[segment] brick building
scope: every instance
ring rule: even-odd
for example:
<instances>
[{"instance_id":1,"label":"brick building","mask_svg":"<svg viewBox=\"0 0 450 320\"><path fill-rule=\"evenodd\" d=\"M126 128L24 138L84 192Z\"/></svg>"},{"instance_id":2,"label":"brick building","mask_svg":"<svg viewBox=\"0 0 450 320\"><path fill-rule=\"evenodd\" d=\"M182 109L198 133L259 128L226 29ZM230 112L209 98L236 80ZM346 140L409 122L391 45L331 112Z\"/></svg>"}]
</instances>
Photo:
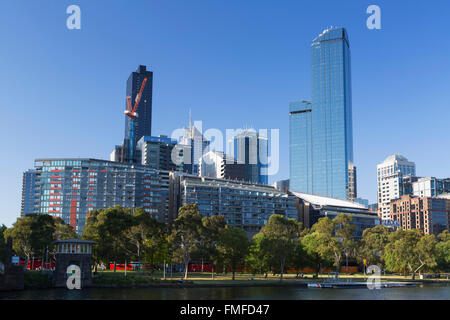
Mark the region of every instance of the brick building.
<instances>
[{"instance_id":1,"label":"brick building","mask_svg":"<svg viewBox=\"0 0 450 320\"><path fill-rule=\"evenodd\" d=\"M391 219L399 222L400 226L405 230L416 229L420 229L426 234L433 234L437 235L445 230L449 230L450 208L450 199L446 199L430 197L417 197L409 195L405 195L398 199L391 201L390 206L390 211Z\"/></svg>"}]
</instances>

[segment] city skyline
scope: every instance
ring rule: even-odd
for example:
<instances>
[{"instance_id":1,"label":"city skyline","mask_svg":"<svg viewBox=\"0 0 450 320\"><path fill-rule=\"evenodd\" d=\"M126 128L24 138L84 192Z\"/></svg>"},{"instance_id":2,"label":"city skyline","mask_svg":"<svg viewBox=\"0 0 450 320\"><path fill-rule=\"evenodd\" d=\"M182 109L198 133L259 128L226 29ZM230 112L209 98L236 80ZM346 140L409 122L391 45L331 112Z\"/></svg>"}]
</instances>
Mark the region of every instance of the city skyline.
<instances>
[{"instance_id":1,"label":"city skyline","mask_svg":"<svg viewBox=\"0 0 450 320\"><path fill-rule=\"evenodd\" d=\"M124 81L124 77L139 64L148 65L155 63L164 66L161 59L132 54L128 62L122 62L115 71L105 70L107 77L97 78L93 69L69 59L65 63L60 57L52 61L52 54L62 54L58 51L51 54L41 49L26 59L27 54L20 52L19 63L24 62L17 71L23 73L25 67L32 81L40 80L39 85L43 88L38 90L27 83L21 84L14 72L16 64L5 66L5 72L1 79L4 114L3 120L15 117L21 119L19 123L4 123L2 130L3 137L14 128L18 131L16 140L6 141L5 148L19 158L13 161L2 159L2 195L7 211L4 223L9 225L18 217L20 210L20 186L23 172L32 167L33 159L47 157L87 157L107 159L112 147L120 141L122 131L115 128L122 127ZM426 60L427 71L395 52L386 50L390 55L388 61L390 72L382 71L376 72L386 54L376 48L377 44L383 43L382 35L386 36L394 24L390 23L389 13L383 23L383 31L370 31L365 28L364 5L354 9L355 21L358 13L360 17L357 22L343 25L348 28L352 38L353 59L358 55L357 64L352 67L354 74L357 67L358 90L354 87L354 110L359 108L365 110L354 118L355 154L355 162L358 167L358 189L361 197L376 201L376 165L389 155L395 153L403 154L409 158L414 159L417 165L417 175L443 177L450 176L448 167L444 165L448 159L448 151L439 149L441 142L439 138L446 134L445 121L436 121L436 113L426 116L418 106L426 102L442 115L448 114L440 100L447 101L445 90L439 90L446 82L444 76L449 63L442 60L435 61L431 59ZM188 107L181 104L192 104L196 102L204 107L193 107L194 118L204 121L206 128L214 127L221 128L238 128L249 122L260 128L280 128L281 152L280 157L281 165L279 174L270 178L269 183L288 177L288 157L286 140L288 136L287 130L288 124L285 107L288 102L303 97L308 98L308 89L309 73L305 71L301 77L296 79L289 72L296 73L307 66L308 47L311 37L320 32L328 25L339 19L332 19L325 13L323 19L304 30L292 28L291 32L296 35L296 44L294 52L270 52L287 58L287 62L279 72L285 72L289 69L288 81L280 74L275 73L284 85L288 86L290 90L280 90L282 85L273 83L274 89L279 89L278 97L263 95L265 102L260 109L261 93L268 88L254 78L264 75L257 71L258 66L263 70L264 62L263 56L259 56L253 64L249 63L241 74L243 78L234 85L229 81L236 76L222 69L215 76L216 83L208 88L212 93L200 89L206 84L200 75L207 75L205 69L215 64L216 59L204 60L204 66L196 60L195 67L199 68L201 72L189 86L190 90L197 87L196 94L184 95L186 91L181 88L179 80L174 77L173 69L164 67L150 68L155 74L155 83L163 87L155 88L155 96L158 95L158 101L154 108L153 119L159 119L153 134L169 134L171 130L186 125ZM415 92L406 85L412 81L408 79L408 61L423 75L415 85L425 85L427 80L434 77L429 71L430 66L443 81L427 87L422 94ZM76 38L74 46L82 43L83 28L76 36L63 29L42 37L46 41L52 40L52 36L67 38L62 42L66 44ZM231 100L217 101L218 88L225 81L228 85L226 91L233 89L233 95L238 95ZM361 118L367 118L385 121L382 126L377 139L371 139L374 129L367 120ZM408 123L418 121L425 130L415 133L406 131L406 124L400 124L401 120ZM214 119L213 111L226 105L233 111L226 114L220 119ZM51 97L48 93L47 86L60 78L64 79L65 86L57 86ZM175 89L179 90L184 102L169 99ZM401 84L389 76L396 71L403 71ZM416 150L413 146L418 144L407 141L415 138L420 140L426 149ZM10 39L3 27L1 34L11 41L12 49L20 46L18 41ZM394 83L397 87L398 98L389 101L395 94L386 87ZM380 3L383 10L395 9L397 13L401 12L397 6ZM430 140L422 137L426 128L435 130ZM33 33L23 26L19 28L22 36L30 37ZM271 117L269 105L279 110L280 117ZM81 2L82 10L92 10L97 6ZM89 37L95 36L89 28L88 20L83 25ZM387 141L397 130L401 133L396 141ZM432 148L439 150L440 157L429 157ZM243 60L248 63L249 57L245 50L238 50L242 55ZM411 55L416 58L429 53L418 50ZM77 49L72 53L84 55L90 50ZM114 61L110 55L102 64L101 68ZM9 61L10 52L4 52L1 57L5 61ZM83 83L90 78L99 85L90 87L89 83ZM376 106L381 118L377 118L378 113L367 111ZM48 66L48 74L43 74L39 69ZM243 112L238 121L234 116L234 112ZM41 58L38 68L31 62ZM262 115L255 118L254 112L262 110ZM87 111L94 103L99 109ZM408 118L401 119L406 107ZM397 104L399 98L404 99L403 106ZM390 36L388 49L394 45ZM215 57L218 50L213 50L210 57ZM366 60L362 59L361 51L367 54ZM435 91L439 91L438 100L433 96ZM11 12L15 13L21 5L17 5ZM253 52L255 52L241 42L240 45ZM49 29L53 22L42 25ZM396 103L399 110L389 108ZM436 30L437 20L430 29ZM92 60L93 65L99 57L94 56ZM370 80L364 84L360 83L361 79ZM188 69L183 69L182 75L188 73ZM387 82L380 87L379 80ZM131 8L136 10L137 4L133 4ZM108 127L114 127L114 130L104 130ZM346 4L343 9L349 9L350 5ZM194 44L189 48L195 48L199 43ZM246 110L242 107L246 105L251 105ZM21 91L25 87L27 96ZM245 88L250 88L249 92L244 93ZM4 108L14 104L14 108ZM379 106L388 101L387 106ZM176 119L169 117L175 113ZM362 69L369 74L364 76ZM363 100L372 94L371 99ZM231 102L238 106L230 107ZM408 138L401 141L402 135ZM250 78L247 73L254 72ZM439 43L442 47L449 44ZM330 23L325 24L325 17ZM288 39L282 38L283 44ZM381 89L382 95L376 94ZM245 82L251 84L244 87ZM12 18L6 16L6 21ZM112 94L106 96L107 91ZM173 107L167 108L170 103ZM296 52L297 48L301 53Z\"/></svg>"}]
</instances>

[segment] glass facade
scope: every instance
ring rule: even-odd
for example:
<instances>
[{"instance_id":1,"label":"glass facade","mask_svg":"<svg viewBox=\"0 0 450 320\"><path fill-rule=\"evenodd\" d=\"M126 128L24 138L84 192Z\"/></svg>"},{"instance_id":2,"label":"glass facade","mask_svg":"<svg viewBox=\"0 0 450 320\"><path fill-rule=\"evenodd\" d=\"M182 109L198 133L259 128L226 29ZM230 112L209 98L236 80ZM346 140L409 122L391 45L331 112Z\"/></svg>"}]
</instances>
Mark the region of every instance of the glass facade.
<instances>
[{"instance_id":1,"label":"glass facade","mask_svg":"<svg viewBox=\"0 0 450 320\"><path fill-rule=\"evenodd\" d=\"M342 199L350 199L349 171L353 162L352 119L350 49L347 33L344 28L333 28L326 30L313 41L311 47L311 61L312 103L292 103L290 107L291 117L290 127L291 149L291 190Z\"/></svg>"},{"instance_id":2,"label":"glass facade","mask_svg":"<svg viewBox=\"0 0 450 320\"><path fill-rule=\"evenodd\" d=\"M289 129L290 139L290 189L296 191L300 191L304 193L313 193L312 184L312 130L311 119L312 103L308 101L303 101L299 102L292 102L290 105L290 125Z\"/></svg>"},{"instance_id":3,"label":"glass facade","mask_svg":"<svg viewBox=\"0 0 450 320\"><path fill-rule=\"evenodd\" d=\"M243 163L245 167L244 180L250 182L261 184L268 184L268 140L266 137L262 136L252 129L244 130L235 136L233 144L233 148L234 156L239 163Z\"/></svg>"},{"instance_id":4,"label":"glass facade","mask_svg":"<svg viewBox=\"0 0 450 320\"><path fill-rule=\"evenodd\" d=\"M39 213L60 217L68 224L72 226L78 234L82 233L89 212L96 209L102 209L118 205L127 208L142 207L154 217L161 221L167 221L169 179L168 178L169 172L156 170L148 167L93 159L36 159L35 166L41 176Z\"/></svg>"},{"instance_id":5,"label":"glass facade","mask_svg":"<svg viewBox=\"0 0 450 320\"><path fill-rule=\"evenodd\" d=\"M349 179L348 175L349 163L353 161L352 122L352 112L350 66L350 47L346 30L343 28L327 29L313 41L311 48L312 92L312 124L313 139L312 143L313 173L313 193L344 199L349 199Z\"/></svg>"},{"instance_id":6,"label":"glass facade","mask_svg":"<svg viewBox=\"0 0 450 320\"><path fill-rule=\"evenodd\" d=\"M39 196L40 180L40 172L37 170L29 170L24 172L23 176L22 193L22 197L21 216L26 216L24 215L39 213L40 194Z\"/></svg>"}]
</instances>

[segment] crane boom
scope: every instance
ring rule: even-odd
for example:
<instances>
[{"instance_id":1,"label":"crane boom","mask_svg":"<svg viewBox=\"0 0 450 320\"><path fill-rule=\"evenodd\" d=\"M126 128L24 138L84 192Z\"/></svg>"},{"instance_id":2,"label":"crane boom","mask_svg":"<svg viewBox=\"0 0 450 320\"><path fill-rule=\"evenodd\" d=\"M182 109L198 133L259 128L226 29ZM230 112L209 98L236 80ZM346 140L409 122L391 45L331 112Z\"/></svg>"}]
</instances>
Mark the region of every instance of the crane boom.
<instances>
[{"instance_id":1,"label":"crane boom","mask_svg":"<svg viewBox=\"0 0 450 320\"><path fill-rule=\"evenodd\" d=\"M129 154L130 152L129 160L132 164L134 160L134 151L136 143L135 138L135 126L136 126L135 122L138 115L136 112L138 108L142 95L144 89L148 78L144 78L141 85L140 89L137 95L136 95L134 107L132 105L131 96L126 96L126 102L127 106L124 114L130 118L128 122L129 128Z\"/></svg>"},{"instance_id":2,"label":"crane boom","mask_svg":"<svg viewBox=\"0 0 450 320\"><path fill-rule=\"evenodd\" d=\"M143 83L142 81L141 87L138 94L137 95L135 99L135 105L132 111L133 115L136 112L142 96L143 91L147 81L147 78L144 78Z\"/></svg>"}]
</instances>

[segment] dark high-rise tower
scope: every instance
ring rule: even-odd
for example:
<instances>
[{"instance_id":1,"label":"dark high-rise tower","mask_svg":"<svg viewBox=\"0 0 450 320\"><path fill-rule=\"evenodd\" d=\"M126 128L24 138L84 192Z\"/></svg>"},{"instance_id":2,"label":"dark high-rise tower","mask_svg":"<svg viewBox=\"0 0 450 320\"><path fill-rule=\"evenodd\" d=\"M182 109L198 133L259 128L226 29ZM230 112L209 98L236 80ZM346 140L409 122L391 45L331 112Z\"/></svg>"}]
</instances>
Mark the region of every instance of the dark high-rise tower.
<instances>
[{"instance_id":1,"label":"dark high-rise tower","mask_svg":"<svg viewBox=\"0 0 450 320\"><path fill-rule=\"evenodd\" d=\"M132 106L134 106L136 102L136 97L141 89L141 85L146 77L147 80L143 90L136 113L137 113L137 117L132 120L129 116L125 115L125 133L123 149L123 156L122 161L127 162L137 162L138 158L136 151L137 142L144 136L151 136L152 106L152 94L153 72L147 71L145 65L140 65L135 72L131 73L127 81L126 96L130 98ZM134 133L132 127L134 121ZM130 139L133 139L132 143L130 143Z\"/></svg>"}]
</instances>

